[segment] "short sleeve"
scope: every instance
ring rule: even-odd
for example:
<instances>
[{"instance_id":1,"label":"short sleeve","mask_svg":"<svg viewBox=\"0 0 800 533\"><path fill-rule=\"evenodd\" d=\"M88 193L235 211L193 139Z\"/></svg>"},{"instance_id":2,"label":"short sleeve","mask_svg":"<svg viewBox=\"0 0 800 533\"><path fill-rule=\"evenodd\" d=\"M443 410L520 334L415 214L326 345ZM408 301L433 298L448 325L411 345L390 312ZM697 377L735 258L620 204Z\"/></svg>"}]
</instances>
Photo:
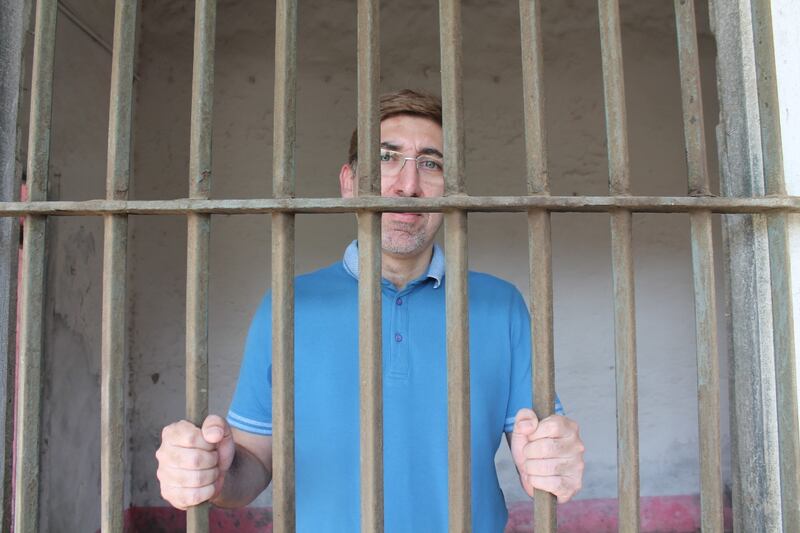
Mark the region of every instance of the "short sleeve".
<instances>
[{"instance_id":1,"label":"short sleeve","mask_svg":"<svg viewBox=\"0 0 800 533\"><path fill-rule=\"evenodd\" d=\"M245 345L244 353L236 388L227 417L229 424L241 430L260 435L272 435L272 410L271 399L272 395L271 362L271 294L267 293L252 320Z\"/></svg>"},{"instance_id":2,"label":"short sleeve","mask_svg":"<svg viewBox=\"0 0 800 533\"><path fill-rule=\"evenodd\" d=\"M523 298L518 291L514 288L510 310L511 362L510 392L504 428L504 432L512 432L516 414L521 408L530 408L533 403L531 359L531 340L530 317ZM560 400L556 394L555 405L555 413L564 416L564 410Z\"/></svg>"}]
</instances>

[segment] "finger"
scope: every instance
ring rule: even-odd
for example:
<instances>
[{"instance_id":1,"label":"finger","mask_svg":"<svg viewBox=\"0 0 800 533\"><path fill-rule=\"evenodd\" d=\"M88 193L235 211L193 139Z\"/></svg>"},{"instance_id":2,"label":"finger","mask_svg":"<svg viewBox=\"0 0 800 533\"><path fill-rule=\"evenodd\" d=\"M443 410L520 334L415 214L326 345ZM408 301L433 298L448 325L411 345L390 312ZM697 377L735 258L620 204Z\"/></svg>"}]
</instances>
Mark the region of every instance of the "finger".
<instances>
[{"instance_id":1,"label":"finger","mask_svg":"<svg viewBox=\"0 0 800 533\"><path fill-rule=\"evenodd\" d=\"M219 476L219 471L216 467L202 470L191 470L167 467L160 467L157 472L157 477L161 483L168 486L184 488L199 488L214 484Z\"/></svg>"},{"instance_id":2,"label":"finger","mask_svg":"<svg viewBox=\"0 0 800 533\"><path fill-rule=\"evenodd\" d=\"M543 438L530 441L526 443L523 449L523 455L525 459L543 459L566 458L574 458L583 454L584 448L582 441L573 437L569 438Z\"/></svg>"},{"instance_id":3,"label":"finger","mask_svg":"<svg viewBox=\"0 0 800 533\"><path fill-rule=\"evenodd\" d=\"M162 431L162 444L166 443L171 446L187 448L195 448L210 451L215 449L216 445L208 442L203 437L201 429L187 421L183 420L166 426Z\"/></svg>"},{"instance_id":4,"label":"finger","mask_svg":"<svg viewBox=\"0 0 800 533\"><path fill-rule=\"evenodd\" d=\"M207 442L217 444L226 438L231 439L232 437L230 428L226 420L217 415L208 415L202 425L202 435Z\"/></svg>"},{"instance_id":5,"label":"finger","mask_svg":"<svg viewBox=\"0 0 800 533\"><path fill-rule=\"evenodd\" d=\"M185 510L189 507L197 505L210 499L214 493L214 486L210 485L196 488L184 488L161 484L161 493L163 498L176 508Z\"/></svg>"},{"instance_id":6,"label":"finger","mask_svg":"<svg viewBox=\"0 0 800 533\"><path fill-rule=\"evenodd\" d=\"M523 408L518 411L515 417L515 422L512 432L510 445L513 459L517 465L524 459L523 449L525 445L529 440L530 436L535 432L538 425L538 419L532 410Z\"/></svg>"},{"instance_id":7,"label":"finger","mask_svg":"<svg viewBox=\"0 0 800 533\"><path fill-rule=\"evenodd\" d=\"M564 503L570 499L577 493L580 488L580 481L568 477L560 476L528 476L528 480L531 486L538 490L542 490L554 494L557 498L559 503Z\"/></svg>"},{"instance_id":8,"label":"finger","mask_svg":"<svg viewBox=\"0 0 800 533\"><path fill-rule=\"evenodd\" d=\"M216 415L209 415L203 423L202 430L205 440L216 444L219 455L219 466L222 472L227 471L232 463L235 453L235 444L230 426L224 418Z\"/></svg>"},{"instance_id":9,"label":"finger","mask_svg":"<svg viewBox=\"0 0 800 533\"><path fill-rule=\"evenodd\" d=\"M540 421L534 433L531 438L531 440L542 438L564 438L576 435L578 431L578 427L576 423L570 419L559 415L552 415Z\"/></svg>"},{"instance_id":10,"label":"finger","mask_svg":"<svg viewBox=\"0 0 800 533\"><path fill-rule=\"evenodd\" d=\"M163 445L156 451L156 458L159 464L170 467L194 470L199 470L211 468L217 466L218 462L218 452L178 447L167 445Z\"/></svg>"},{"instance_id":11,"label":"finger","mask_svg":"<svg viewBox=\"0 0 800 533\"><path fill-rule=\"evenodd\" d=\"M558 458L556 459L530 459L525 461L523 465L524 473L529 476L561 476L573 474L575 469L574 462L567 459Z\"/></svg>"}]
</instances>

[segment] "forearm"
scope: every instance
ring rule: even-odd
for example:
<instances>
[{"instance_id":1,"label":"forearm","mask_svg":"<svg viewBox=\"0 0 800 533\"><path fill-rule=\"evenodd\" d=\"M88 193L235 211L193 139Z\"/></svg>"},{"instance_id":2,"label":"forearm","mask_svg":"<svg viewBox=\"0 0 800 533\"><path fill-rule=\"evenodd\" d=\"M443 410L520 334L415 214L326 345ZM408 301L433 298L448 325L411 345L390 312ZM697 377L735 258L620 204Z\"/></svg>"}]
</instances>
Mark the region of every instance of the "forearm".
<instances>
[{"instance_id":1,"label":"forearm","mask_svg":"<svg viewBox=\"0 0 800 533\"><path fill-rule=\"evenodd\" d=\"M237 444L234 458L230 468L226 474L221 492L211 501L214 505L226 508L243 507L253 501L270 483L272 474L270 464L265 465L251 452L241 445Z\"/></svg>"}]
</instances>

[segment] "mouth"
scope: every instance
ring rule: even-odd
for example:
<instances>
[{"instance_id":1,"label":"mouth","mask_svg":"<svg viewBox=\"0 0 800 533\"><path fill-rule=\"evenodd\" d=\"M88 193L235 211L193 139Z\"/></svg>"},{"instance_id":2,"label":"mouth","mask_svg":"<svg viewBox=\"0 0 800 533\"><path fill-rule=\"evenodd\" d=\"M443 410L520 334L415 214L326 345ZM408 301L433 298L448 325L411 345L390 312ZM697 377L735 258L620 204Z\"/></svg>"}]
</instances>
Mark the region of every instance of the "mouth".
<instances>
[{"instance_id":1,"label":"mouth","mask_svg":"<svg viewBox=\"0 0 800 533\"><path fill-rule=\"evenodd\" d=\"M388 217L390 221L406 223L413 223L420 219L424 215L421 213L386 213L384 216Z\"/></svg>"}]
</instances>

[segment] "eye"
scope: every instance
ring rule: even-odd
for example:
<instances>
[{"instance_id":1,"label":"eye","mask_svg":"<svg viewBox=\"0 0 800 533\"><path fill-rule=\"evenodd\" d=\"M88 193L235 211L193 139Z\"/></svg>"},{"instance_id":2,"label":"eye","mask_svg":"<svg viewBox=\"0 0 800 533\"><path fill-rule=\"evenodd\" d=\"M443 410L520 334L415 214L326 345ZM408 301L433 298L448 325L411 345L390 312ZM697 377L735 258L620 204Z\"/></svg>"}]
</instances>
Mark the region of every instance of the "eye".
<instances>
[{"instance_id":1,"label":"eye","mask_svg":"<svg viewBox=\"0 0 800 533\"><path fill-rule=\"evenodd\" d=\"M398 156L397 152L391 151L389 150L381 149L380 154L380 162L387 162L394 161L398 160Z\"/></svg>"},{"instance_id":2,"label":"eye","mask_svg":"<svg viewBox=\"0 0 800 533\"><path fill-rule=\"evenodd\" d=\"M439 160L434 158L426 157L421 157L418 161L418 166L421 170L432 171L437 172L443 170L443 163Z\"/></svg>"}]
</instances>

